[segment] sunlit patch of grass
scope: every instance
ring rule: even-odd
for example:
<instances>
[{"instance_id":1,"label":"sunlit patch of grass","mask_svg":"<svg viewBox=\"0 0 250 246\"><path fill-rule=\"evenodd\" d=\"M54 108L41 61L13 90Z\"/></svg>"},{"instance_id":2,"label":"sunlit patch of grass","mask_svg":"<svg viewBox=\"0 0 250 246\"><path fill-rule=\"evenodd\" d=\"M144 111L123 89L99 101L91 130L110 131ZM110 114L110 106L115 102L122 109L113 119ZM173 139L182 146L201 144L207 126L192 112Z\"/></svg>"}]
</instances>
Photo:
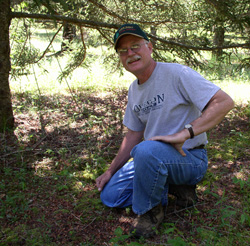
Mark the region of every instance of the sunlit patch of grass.
<instances>
[{"instance_id":1,"label":"sunlit patch of grass","mask_svg":"<svg viewBox=\"0 0 250 246\"><path fill-rule=\"evenodd\" d=\"M112 71L106 68L106 65L101 63L100 60L93 60L88 68L80 67L75 70L70 77L64 78L61 83L58 79L60 74L66 65L67 61L67 57L61 57L57 58L53 58L53 62L51 58L44 62L40 65L31 65L32 74L26 76L22 76L14 80L10 78L10 84L11 90L19 93L28 91L39 94L39 90L43 94L69 94L71 90L81 90L84 88L85 90L96 91L100 93L117 88L128 88L129 84L136 78L130 73L124 70L124 74L121 77L120 70ZM99 52L97 49L95 52Z\"/></svg>"},{"instance_id":2,"label":"sunlit patch of grass","mask_svg":"<svg viewBox=\"0 0 250 246\"><path fill-rule=\"evenodd\" d=\"M219 80L215 81L212 81L219 86L227 93L228 93L237 104L247 104L250 100L250 94L249 96L250 88L250 83L245 81L246 80L237 80L239 81L231 80Z\"/></svg>"}]
</instances>

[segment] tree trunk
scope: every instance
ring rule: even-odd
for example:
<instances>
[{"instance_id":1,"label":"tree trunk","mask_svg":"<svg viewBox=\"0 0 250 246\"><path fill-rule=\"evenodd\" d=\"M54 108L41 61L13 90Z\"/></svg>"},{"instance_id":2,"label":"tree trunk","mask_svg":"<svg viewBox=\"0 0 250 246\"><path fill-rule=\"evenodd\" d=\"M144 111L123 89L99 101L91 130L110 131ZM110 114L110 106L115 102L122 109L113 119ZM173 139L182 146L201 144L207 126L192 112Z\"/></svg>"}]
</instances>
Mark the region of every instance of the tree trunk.
<instances>
[{"instance_id":1,"label":"tree trunk","mask_svg":"<svg viewBox=\"0 0 250 246\"><path fill-rule=\"evenodd\" d=\"M69 48L68 46L73 40L76 36L76 30L75 26L69 23L65 23L64 27L63 28L63 40L65 40L65 42L63 41L61 45L61 50L64 51L68 49Z\"/></svg>"},{"instance_id":2,"label":"tree trunk","mask_svg":"<svg viewBox=\"0 0 250 246\"><path fill-rule=\"evenodd\" d=\"M155 26L151 26L150 29L152 35L156 36L157 31ZM156 43L155 40L151 40L151 42L153 45L154 47Z\"/></svg>"},{"instance_id":3,"label":"tree trunk","mask_svg":"<svg viewBox=\"0 0 250 246\"><path fill-rule=\"evenodd\" d=\"M9 73L11 68L10 59L10 55L9 32L9 28L11 19L10 14L10 0L0 0L0 57L0 132L3 132L7 129L12 129L14 126L14 118L12 109L11 96L9 84Z\"/></svg>"},{"instance_id":4,"label":"tree trunk","mask_svg":"<svg viewBox=\"0 0 250 246\"><path fill-rule=\"evenodd\" d=\"M214 37L213 41L214 45L218 47L222 47L224 44L224 39L225 29L222 25L220 26L216 26L214 29ZM219 49L213 52L213 56L215 56L218 60L222 57L223 51L222 49Z\"/></svg>"}]
</instances>

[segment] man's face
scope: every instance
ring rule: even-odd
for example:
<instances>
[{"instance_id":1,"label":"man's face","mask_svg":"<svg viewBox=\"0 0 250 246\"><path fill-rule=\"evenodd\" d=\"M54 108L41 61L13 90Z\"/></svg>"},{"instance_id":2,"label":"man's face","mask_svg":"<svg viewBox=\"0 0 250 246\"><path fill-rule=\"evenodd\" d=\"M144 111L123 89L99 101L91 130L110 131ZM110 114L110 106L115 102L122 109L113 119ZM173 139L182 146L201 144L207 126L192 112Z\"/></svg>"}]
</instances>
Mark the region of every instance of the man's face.
<instances>
[{"instance_id":1,"label":"man's face","mask_svg":"<svg viewBox=\"0 0 250 246\"><path fill-rule=\"evenodd\" d=\"M141 73L145 72L145 71L152 61L152 56L151 58L152 50L152 44L147 42L145 39L140 38L133 35L126 35L120 39L118 44L117 47L118 53L121 61L125 69L137 76ZM120 52L120 55L119 52L120 49L127 49L127 52ZM138 46L139 44L139 50L137 49L132 50L134 49L132 48Z\"/></svg>"}]
</instances>

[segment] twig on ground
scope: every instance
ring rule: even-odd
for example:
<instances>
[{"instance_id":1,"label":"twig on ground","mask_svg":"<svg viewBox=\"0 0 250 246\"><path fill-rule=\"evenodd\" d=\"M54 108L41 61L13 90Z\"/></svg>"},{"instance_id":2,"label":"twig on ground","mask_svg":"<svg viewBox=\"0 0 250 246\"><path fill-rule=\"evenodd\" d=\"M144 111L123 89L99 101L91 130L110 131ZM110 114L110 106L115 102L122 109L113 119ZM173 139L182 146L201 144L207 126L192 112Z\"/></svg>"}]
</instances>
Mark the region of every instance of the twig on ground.
<instances>
[{"instance_id":1,"label":"twig on ground","mask_svg":"<svg viewBox=\"0 0 250 246\"><path fill-rule=\"evenodd\" d=\"M83 231L85 229L93 223L96 219L96 216L92 221L83 228Z\"/></svg>"}]
</instances>

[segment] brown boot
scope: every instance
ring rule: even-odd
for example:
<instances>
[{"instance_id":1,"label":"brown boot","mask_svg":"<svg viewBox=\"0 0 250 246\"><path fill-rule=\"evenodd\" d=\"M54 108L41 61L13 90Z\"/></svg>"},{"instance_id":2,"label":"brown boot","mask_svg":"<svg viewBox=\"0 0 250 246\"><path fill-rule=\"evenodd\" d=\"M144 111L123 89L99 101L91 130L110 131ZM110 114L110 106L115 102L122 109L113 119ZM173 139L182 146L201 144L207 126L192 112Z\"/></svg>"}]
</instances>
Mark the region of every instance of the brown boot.
<instances>
[{"instance_id":1,"label":"brown boot","mask_svg":"<svg viewBox=\"0 0 250 246\"><path fill-rule=\"evenodd\" d=\"M138 238L143 237L147 238L148 237L153 236L156 232L157 229L164 218L164 210L162 205L161 203L155 207L147 212L147 213L138 216L135 220L130 231L132 235L133 236Z\"/></svg>"},{"instance_id":2,"label":"brown boot","mask_svg":"<svg viewBox=\"0 0 250 246\"><path fill-rule=\"evenodd\" d=\"M169 194L173 195L177 197L176 204L177 205L184 208L192 206L196 204L198 200L195 189L196 189L196 185L179 185L169 184Z\"/></svg>"}]
</instances>

